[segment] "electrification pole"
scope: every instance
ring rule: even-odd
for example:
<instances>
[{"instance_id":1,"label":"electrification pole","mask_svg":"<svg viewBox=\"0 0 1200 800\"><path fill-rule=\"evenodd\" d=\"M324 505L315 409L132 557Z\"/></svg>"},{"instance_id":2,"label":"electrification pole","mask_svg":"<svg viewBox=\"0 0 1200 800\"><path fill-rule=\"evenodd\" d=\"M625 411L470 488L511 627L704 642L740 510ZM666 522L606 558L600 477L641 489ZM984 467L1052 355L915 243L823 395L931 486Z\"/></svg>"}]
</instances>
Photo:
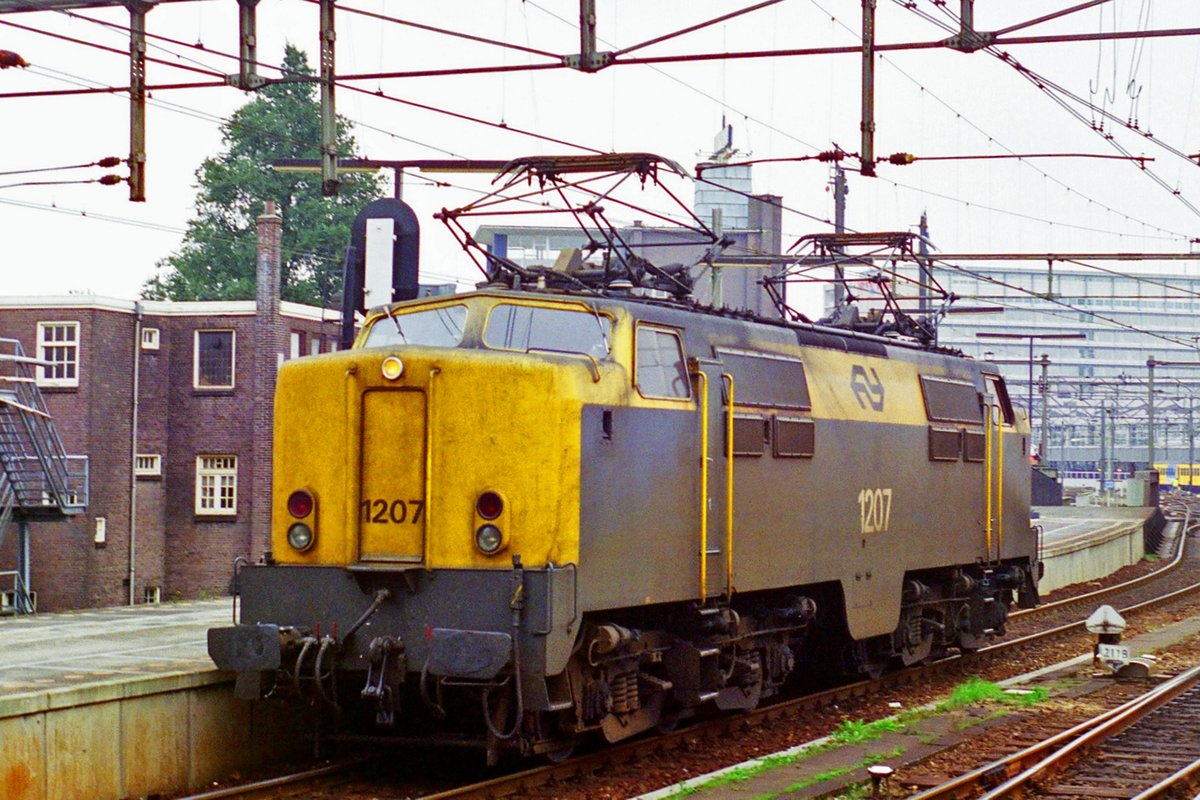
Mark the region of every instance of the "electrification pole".
<instances>
[{"instance_id":1,"label":"electrification pole","mask_svg":"<svg viewBox=\"0 0 1200 800\"><path fill-rule=\"evenodd\" d=\"M1102 401L1100 411L1100 435L1099 439L1100 451L1099 463L1100 469L1100 483L1102 492L1107 482L1107 477L1108 467L1106 457L1106 448L1107 444L1106 437L1106 419L1108 412L1107 401Z\"/></svg>"},{"instance_id":2,"label":"electrification pole","mask_svg":"<svg viewBox=\"0 0 1200 800\"><path fill-rule=\"evenodd\" d=\"M1147 359L1148 376L1147 389L1148 387L1147 404L1148 428L1148 460L1147 469L1152 469L1155 461L1155 435L1154 396L1154 370L1156 362L1152 355Z\"/></svg>"},{"instance_id":3,"label":"electrification pole","mask_svg":"<svg viewBox=\"0 0 1200 800\"><path fill-rule=\"evenodd\" d=\"M875 177L874 142L875 123L874 118L874 69L876 0L862 0L862 65L861 144L860 162L862 175Z\"/></svg>"},{"instance_id":4,"label":"electrification pole","mask_svg":"<svg viewBox=\"0 0 1200 800\"><path fill-rule=\"evenodd\" d=\"M1039 448L1039 459L1045 462L1048 457L1047 399L1048 383L1048 369L1050 361L1048 355L1044 354L1040 358L1041 372L1040 394L1041 398L1040 420L1041 432Z\"/></svg>"},{"instance_id":5,"label":"electrification pole","mask_svg":"<svg viewBox=\"0 0 1200 800\"><path fill-rule=\"evenodd\" d=\"M835 206L835 233L840 234L845 232L846 197L848 193L848 185L843 167L839 164L834 164L833 187ZM834 268L834 300L833 307L835 314L845 301L844 268L840 262L842 253L840 247L835 255L838 262Z\"/></svg>"}]
</instances>

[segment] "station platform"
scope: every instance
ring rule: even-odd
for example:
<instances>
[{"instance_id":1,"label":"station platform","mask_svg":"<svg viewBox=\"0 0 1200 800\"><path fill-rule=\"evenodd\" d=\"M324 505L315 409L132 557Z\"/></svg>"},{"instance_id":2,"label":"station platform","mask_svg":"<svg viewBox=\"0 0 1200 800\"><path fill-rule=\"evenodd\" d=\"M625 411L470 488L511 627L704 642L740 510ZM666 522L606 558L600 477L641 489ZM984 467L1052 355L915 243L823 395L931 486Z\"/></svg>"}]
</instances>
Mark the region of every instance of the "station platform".
<instances>
[{"instance_id":1,"label":"station platform","mask_svg":"<svg viewBox=\"0 0 1200 800\"><path fill-rule=\"evenodd\" d=\"M1063 586L1094 580L1111 574L1121 568L1139 562L1146 555L1145 530L1159 512L1156 507L1035 507L1039 516L1032 521L1043 529L1042 558L1046 571L1039 585L1039 591L1043 596Z\"/></svg>"},{"instance_id":2,"label":"station platform","mask_svg":"<svg viewBox=\"0 0 1200 800\"><path fill-rule=\"evenodd\" d=\"M209 627L231 624L231 599L123 607L0 618L0 717L6 702L18 695L60 693L100 683L125 682L159 677L217 673L206 651L206 632Z\"/></svg>"},{"instance_id":3,"label":"station platform","mask_svg":"<svg viewBox=\"0 0 1200 800\"><path fill-rule=\"evenodd\" d=\"M102 800L148 796L190 789L304 750L303 732L310 730L293 710L270 704L250 704L233 698L233 676L218 671L207 655L206 629L232 622L231 598L221 600L100 609L0 619L0 798L7 800Z\"/></svg>"}]
</instances>

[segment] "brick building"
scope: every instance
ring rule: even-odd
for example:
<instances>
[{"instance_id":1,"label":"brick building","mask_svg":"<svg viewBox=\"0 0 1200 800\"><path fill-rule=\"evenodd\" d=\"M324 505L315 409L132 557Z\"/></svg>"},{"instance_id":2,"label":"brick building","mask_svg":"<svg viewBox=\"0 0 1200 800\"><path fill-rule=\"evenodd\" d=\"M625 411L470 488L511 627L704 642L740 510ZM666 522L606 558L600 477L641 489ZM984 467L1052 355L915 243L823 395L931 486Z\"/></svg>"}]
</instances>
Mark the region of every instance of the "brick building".
<instances>
[{"instance_id":1,"label":"brick building","mask_svg":"<svg viewBox=\"0 0 1200 800\"><path fill-rule=\"evenodd\" d=\"M27 353L55 363L38 369L38 383L69 455L86 455L91 476L87 512L64 521L30 523L31 589L37 593L39 610L46 611L228 593L234 557L257 558L269 545L272 404L276 371L284 359L336 349L338 313L279 300L281 219L271 209L259 219L256 300L219 302L138 302L91 295L0 298L0 336L19 340ZM12 569L18 557L12 536L0 548L0 570Z\"/></svg>"}]
</instances>

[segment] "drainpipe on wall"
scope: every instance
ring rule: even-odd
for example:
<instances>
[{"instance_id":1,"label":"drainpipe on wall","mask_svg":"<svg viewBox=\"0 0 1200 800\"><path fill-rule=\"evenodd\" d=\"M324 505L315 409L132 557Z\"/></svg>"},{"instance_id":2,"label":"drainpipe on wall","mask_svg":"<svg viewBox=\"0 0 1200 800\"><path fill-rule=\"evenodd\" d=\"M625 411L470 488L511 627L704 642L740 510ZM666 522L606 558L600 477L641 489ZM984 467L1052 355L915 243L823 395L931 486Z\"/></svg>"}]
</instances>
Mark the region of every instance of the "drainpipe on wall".
<instances>
[{"instance_id":1,"label":"drainpipe on wall","mask_svg":"<svg viewBox=\"0 0 1200 800\"><path fill-rule=\"evenodd\" d=\"M129 551L128 581L129 585L129 605L133 606L136 602L135 579L136 575L135 560L136 555L137 505L137 486L136 463L138 448L139 401L140 389L140 360L143 311L140 302L135 302L135 312L136 316L133 345L133 373L132 386L130 488Z\"/></svg>"}]
</instances>

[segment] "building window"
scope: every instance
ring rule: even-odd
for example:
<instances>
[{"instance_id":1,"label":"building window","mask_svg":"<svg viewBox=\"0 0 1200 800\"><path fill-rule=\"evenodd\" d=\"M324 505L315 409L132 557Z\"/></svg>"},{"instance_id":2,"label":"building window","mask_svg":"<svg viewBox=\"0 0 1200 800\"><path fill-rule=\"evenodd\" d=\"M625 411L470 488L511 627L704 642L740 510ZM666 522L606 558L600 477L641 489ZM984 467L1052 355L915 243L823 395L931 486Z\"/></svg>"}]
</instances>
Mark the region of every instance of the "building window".
<instances>
[{"instance_id":1,"label":"building window","mask_svg":"<svg viewBox=\"0 0 1200 800\"><path fill-rule=\"evenodd\" d=\"M321 339L317 336L311 336L309 339L309 355L318 355L321 351Z\"/></svg>"},{"instance_id":2,"label":"building window","mask_svg":"<svg viewBox=\"0 0 1200 800\"><path fill-rule=\"evenodd\" d=\"M293 330L290 334L290 338L289 357L292 359L299 358L301 354L301 350L302 334Z\"/></svg>"},{"instance_id":3,"label":"building window","mask_svg":"<svg viewBox=\"0 0 1200 800\"><path fill-rule=\"evenodd\" d=\"M157 454L138 454L135 456L134 469L134 475L140 477L156 477L161 476L161 456Z\"/></svg>"},{"instance_id":4,"label":"building window","mask_svg":"<svg viewBox=\"0 0 1200 800\"><path fill-rule=\"evenodd\" d=\"M141 332L141 349L148 350L156 351L160 349L160 329L156 328L143 328Z\"/></svg>"},{"instance_id":5,"label":"building window","mask_svg":"<svg viewBox=\"0 0 1200 800\"><path fill-rule=\"evenodd\" d=\"M195 511L197 515L235 515L237 503L237 457L232 455L203 455L197 457Z\"/></svg>"},{"instance_id":6,"label":"building window","mask_svg":"<svg viewBox=\"0 0 1200 800\"><path fill-rule=\"evenodd\" d=\"M196 330L195 335L194 376L194 387L208 389L230 389L234 387L234 369L235 335L233 330Z\"/></svg>"},{"instance_id":7,"label":"building window","mask_svg":"<svg viewBox=\"0 0 1200 800\"><path fill-rule=\"evenodd\" d=\"M38 334L38 359L51 363L41 367L37 380L38 385L53 387L77 387L79 383L79 322L39 322L37 326Z\"/></svg>"}]
</instances>

